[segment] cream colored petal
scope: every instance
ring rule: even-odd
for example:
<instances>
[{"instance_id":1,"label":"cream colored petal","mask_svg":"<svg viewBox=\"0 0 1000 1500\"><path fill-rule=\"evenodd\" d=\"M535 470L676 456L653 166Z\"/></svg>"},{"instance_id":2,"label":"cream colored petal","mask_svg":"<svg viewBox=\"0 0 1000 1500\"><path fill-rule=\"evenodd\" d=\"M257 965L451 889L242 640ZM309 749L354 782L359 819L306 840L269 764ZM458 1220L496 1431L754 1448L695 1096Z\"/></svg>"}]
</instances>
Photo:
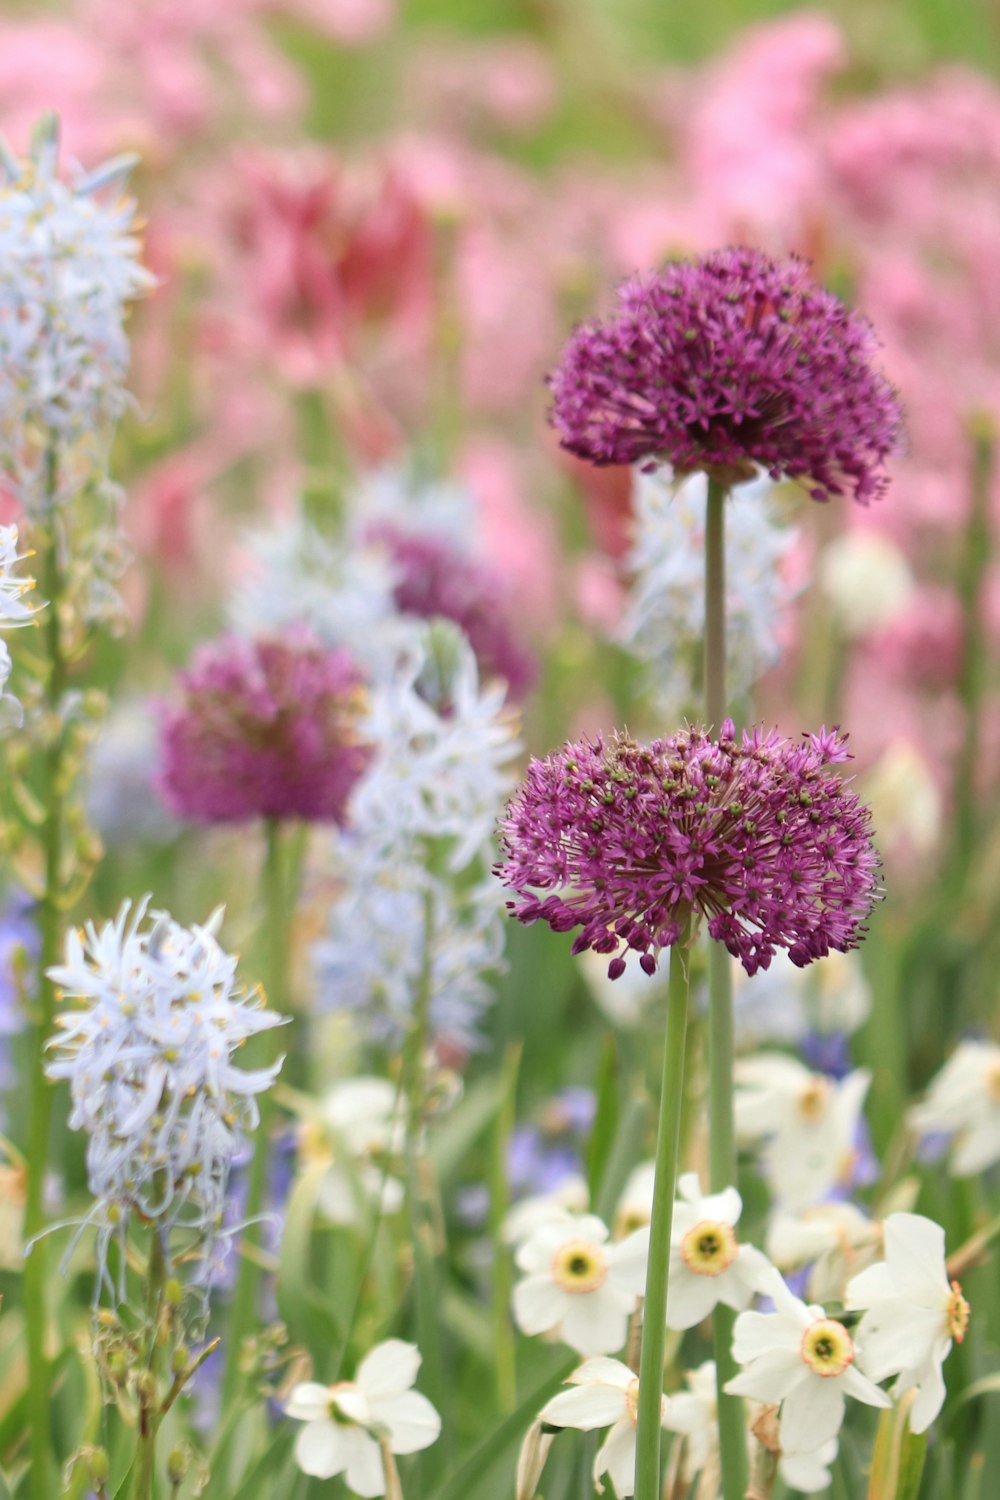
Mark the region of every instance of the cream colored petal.
<instances>
[{"instance_id":1,"label":"cream colored petal","mask_svg":"<svg viewBox=\"0 0 1000 1500\"><path fill-rule=\"evenodd\" d=\"M327 1386L314 1382L305 1382L294 1387L285 1406L286 1416L309 1422L330 1416L331 1393Z\"/></svg>"},{"instance_id":2,"label":"cream colored petal","mask_svg":"<svg viewBox=\"0 0 1000 1500\"><path fill-rule=\"evenodd\" d=\"M422 1450L436 1441L441 1429L441 1419L431 1402L418 1391L408 1390L393 1396L372 1401L372 1415L374 1424L388 1428L393 1452L402 1455Z\"/></svg>"},{"instance_id":3,"label":"cream colored petal","mask_svg":"<svg viewBox=\"0 0 1000 1500\"><path fill-rule=\"evenodd\" d=\"M390 1339L378 1345L369 1352L358 1366L356 1381L370 1401L407 1390L413 1386L421 1363L421 1355L416 1345L397 1339Z\"/></svg>"},{"instance_id":4,"label":"cream colored petal","mask_svg":"<svg viewBox=\"0 0 1000 1500\"><path fill-rule=\"evenodd\" d=\"M540 1416L543 1421L559 1427L570 1427L583 1431L609 1427L621 1418L626 1410L625 1393L621 1388L595 1382L577 1386L571 1390L560 1392L543 1407Z\"/></svg>"},{"instance_id":5,"label":"cream colored petal","mask_svg":"<svg viewBox=\"0 0 1000 1500\"><path fill-rule=\"evenodd\" d=\"M295 1443L295 1460L302 1472L312 1477L326 1479L343 1471L347 1461L344 1446L344 1437L350 1430L339 1426L327 1417L309 1422L300 1432Z\"/></svg>"}]
</instances>

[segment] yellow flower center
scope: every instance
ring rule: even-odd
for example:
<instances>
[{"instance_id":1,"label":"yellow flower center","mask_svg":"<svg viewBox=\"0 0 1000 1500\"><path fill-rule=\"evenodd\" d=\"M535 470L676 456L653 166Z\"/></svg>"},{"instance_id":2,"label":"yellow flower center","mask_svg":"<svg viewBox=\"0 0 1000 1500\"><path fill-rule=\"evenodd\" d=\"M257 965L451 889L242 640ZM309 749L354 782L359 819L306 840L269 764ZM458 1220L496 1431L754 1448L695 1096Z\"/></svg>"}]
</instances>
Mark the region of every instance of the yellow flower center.
<instances>
[{"instance_id":1,"label":"yellow flower center","mask_svg":"<svg viewBox=\"0 0 1000 1500\"><path fill-rule=\"evenodd\" d=\"M566 1242L556 1250L552 1262L552 1276L557 1285L570 1292L577 1293L593 1292L602 1286L607 1277L608 1267L604 1251L598 1246L584 1240Z\"/></svg>"},{"instance_id":2,"label":"yellow flower center","mask_svg":"<svg viewBox=\"0 0 1000 1500\"><path fill-rule=\"evenodd\" d=\"M626 1389L625 1395L627 1412L633 1424L637 1425L637 1420L639 1396L639 1380L635 1377Z\"/></svg>"},{"instance_id":3,"label":"yellow flower center","mask_svg":"<svg viewBox=\"0 0 1000 1500\"><path fill-rule=\"evenodd\" d=\"M801 1357L813 1373L825 1378L839 1376L850 1366L854 1359L855 1353L853 1342L846 1328L835 1319L819 1319L804 1332L800 1348Z\"/></svg>"},{"instance_id":4,"label":"yellow flower center","mask_svg":"<svg viewBox=\"0 0 1000 1500\"><path fill-rule=\"evenodd\" d=\"M948 1331L956 1343L963 1343L967 1331L970 1315L970 1305L962 1294L959 1281L953 1280L951 1284L951 1292L946 1305Z\"/></svg>"},{"instance_id":5,"label":"yellow flower center","mask_svg":"<svg viewBox=\"0 0 1000 1500\"><path fill-rule=\"evenodd\" d=\"M820 1076L814 1076L798 1095L798 1107L800 1115L805 1123L813 1124L821 1120L825 1111L829 1092L829 1082Z\"/></svg>"},{"instance_id":6,"label":"yellow flower center","mask_svg":"<svg viewBox=\"0 0 1000 1500\"><path fill-rule=\"evenodd\" d=\"M738 1253L738 1243L731 1226L723 1222L704 1220L697 1223L683 1236L680 1247L682 1259L689 1270L698 1275L715 1277L721 1275L732 1263Z\"/></svg>"}]
</instances>

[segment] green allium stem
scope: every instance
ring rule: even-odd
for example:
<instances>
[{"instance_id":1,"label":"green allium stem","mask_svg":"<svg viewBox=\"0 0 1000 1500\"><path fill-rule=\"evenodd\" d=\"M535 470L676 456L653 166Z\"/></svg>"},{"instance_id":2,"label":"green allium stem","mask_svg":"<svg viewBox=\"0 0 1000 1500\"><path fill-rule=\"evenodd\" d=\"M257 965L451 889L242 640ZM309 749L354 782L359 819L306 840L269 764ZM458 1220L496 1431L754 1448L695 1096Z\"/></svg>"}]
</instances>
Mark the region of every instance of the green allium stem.
<instances>
[{"instance_id":1,"label":"green allium stem","mask_svg":"<svg viewBox=\"0 0 1000 1500\"><path fill-rule=\"evenodd\" d=\"M734 1038L730 955L721 943L709 942L709 1089L710 1189L714 1193L736 1183L736 1158L733 1116ZM709 475L706 520L705 585L705 718L717 735L727 715L726 674L726 625L725 510L728 492L724 484ZM731 1352L734 1312L720 1304L713 1315L723 1500L742 1500L747 1488L747 1463L742 1400L724 1393L723 1386L736 1371Z\"/></svg>"},{"instance_id":2,"label":"green allium stem","mask_svg":"<svg viewBox=\"0 0 1000 1500\"><path fill-rule=\"evenodd\" d=\"M637 1426L636 1500L661 1500L661 1415L666 1309L672 1221L678 1171L679 1140L684 1103L684 1069L689 997L689 973L688 932L684 932L670 950L667 1027L663 1053L662 1081L657 1134L653 1203L644 1305Z\"/></svg>"},{"instance_id":3,"label":"green allium stem","mask_svg":"<svg viewBox=\"0 0 1000 1500\"><path fill-rule=\"evenodd\" d=\"M261 903L264 915L264 948L262 968L266 995L271 1008L282 1009L287 981L287 959L292 908L286 877L282 826L276 819L268 819L265 825L266 849L261 875ZM244 1339L258 1329L257 1304L260 1270L256 1255L244 1253L241 1257L229 1316L225 1371L222 1396L223 1410L233 1401L239 1389L241 1347ZM247 1181L245 1216L249 1222L261 1213L265 1198L274 1102L270 1089L258 1095L259 1119ZM263 1033L258 1043L258 1067L275 1062L280 1044L276 1028Z\"/></svg>"}]
</instances>

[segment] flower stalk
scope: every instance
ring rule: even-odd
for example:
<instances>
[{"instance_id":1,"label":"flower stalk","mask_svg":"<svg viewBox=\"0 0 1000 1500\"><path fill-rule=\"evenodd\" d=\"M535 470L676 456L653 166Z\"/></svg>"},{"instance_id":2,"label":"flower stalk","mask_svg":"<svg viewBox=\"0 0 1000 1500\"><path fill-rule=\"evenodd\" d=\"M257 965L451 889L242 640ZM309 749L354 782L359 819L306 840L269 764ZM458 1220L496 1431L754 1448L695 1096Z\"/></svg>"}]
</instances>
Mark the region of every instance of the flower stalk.
<instances>
[{"instance_id":1,"label":"flower stalk","mask_svg":"<svg viewBox=\"0 0 1000 1500\"><path fill-rule=\"evenodd\" d=\"M644 1306L637 1419L636 1500L660 1500L661 1414L669 1261L684 1093L684 1068L689 999L689 929L670 949L667 1026L664 1046L660 1104L656 1148L654 1189Z\"/></svg>"},{"instance_id":2,"label":"flower stalk","mask_svg":"<svg viewBox=\"0 0 1000 1500\"><path fill-rule=\"evenodd\" d=\"M728 950L719 942L709 941L709 1139L711 1191L719 1192L736 1182L736 1158L733 1113L734 1037L731 964ZM705 533L705 705L707 722L717 730L727 716L726 693L726 617L725 510L729 490L721 480L709 473ZM713 1314L713 1333L717 1383L722 1489L724 1500L741 1500L748 1486L742 1402L724 1391L725 1384L736 1372L731 1350L735 1312L720 1303Z\"/></svg>"},{"instance_id":3,"label":"flower stalk","mask_svg":"<svg viewBox=\"0 0 1000 1500\"><path fill-rule=\"evenodd\" d=\"M287 954L289 950L289 929L293 904L288 887L282 824L274 817L265 821L265 853L261 876L262 905L264 914L264 949L262 965L266 997L272 1008L284 997L287 981ZM260 1264L252 1246L247 1254L246 1246L240 1260L229 1320L229 1333L222 1403L231 1402L239 1387L242 1340L256 1329ZM260 1118L255 1137L247 1182L244 1240L262 1210L266 1192L274 1102L269 1090L262 1092L259 1101ZM274 1032L266 1032L259 1044L262 1054L260 1066L273 1066L277 1061L279 1042Z\"/></svg>"}]
</instances>

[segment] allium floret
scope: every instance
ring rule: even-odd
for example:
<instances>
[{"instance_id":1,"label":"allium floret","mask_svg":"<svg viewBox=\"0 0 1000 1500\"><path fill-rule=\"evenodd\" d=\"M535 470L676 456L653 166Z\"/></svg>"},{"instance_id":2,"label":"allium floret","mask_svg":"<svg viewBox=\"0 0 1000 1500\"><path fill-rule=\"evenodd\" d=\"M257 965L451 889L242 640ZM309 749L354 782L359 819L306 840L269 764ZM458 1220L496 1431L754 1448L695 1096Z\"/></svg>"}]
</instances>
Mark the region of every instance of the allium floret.
<instances>
[{"instance_id":1,"label":"allium floret","mask_svg":"<svg viewBox=\"0 0 1000 1500\"><path fill-rule=\"evenodd\" d=\"M899 442L902 414L889 382L871 364L876 341L868 322L811 279L807 263L796 257L778 262L759 250L740 247L719 250L699 260L670 262L656 274L632 277L619 291L619 309L610 318L577 328L549 382L554 396L550 417L566 449L596 464L671 463L678 475L705 469L731 485L759 471L805 483L816 500L846 493L866 505L886 488L885 463Z\"/></svg>"},{"instance_id":2,"label":"allium floret","mask_svg":"<svg viewBox=\"0 0 1000 1500\"><path fill-rule=\"evenodd\" d=\"M248 995L236 985L236 958L222 950L215 937L223 914L220 908L204 925L181 926L164 912L148 912L149 896L134 905L125 901L115 921L68 932L64 964L49 969L49 978L79 1005L59 1011L47 1076L69 1082L72 1104L69 1126L86 1131L88 1180L96 1202L90 1218L98 1224L101 1276L107 1281L106 1250L115 1233L123 1239L132 1216L156 1224L162 1236L174 1228L194 1231L208 1275L217 1261L230 1164L259 1118L255 1096L273 1084L281 1063L250 1071L234 1066L234 1055L250 1037L281 1024L283 1017L267 1009L259 991Z\"/></svg>"},{"instance_id":3,"label":"allium floret","mask_svg":"<svg viewBox=\"0 0 1000 1500\"><path fill-rule=\"evenodd\" d=\"M160 786L168 805L180 816L204 823L250 821L257 817L344 822L349 795L370 758L357 727L362 697L362 681L347 651L324 647L302 633L296 636L249 641L229 636L203 646L181 679L184 701L164 711Z\"/></svg>"},{"instance_id":4,"label":"allium floret","mask_svg":"<svg viewBox=\"0 0 1000 1500\"><path fill-rule=\"evenodd\" d=\"M731 720L724 722L718 743L697 726L646 747L620 735L568 744L544 760L534 760L501 820L501 880L518 894L507 906L523 923L545 920L557 932L578 929L573 952L591 949L610 956L609 974L614 979L624 972L628 953L636 953L645 972L654 973L660 949L676 943L692 918L704 918L711 936L725 945L750 974L767 967L776 951L785 948L796 965L858 946L878 892L878 859L869 835L870 813L831 765L848 758L841 735L823 730L798 743L755 728L737 741Z\"/></svg>"}]
</instances>

